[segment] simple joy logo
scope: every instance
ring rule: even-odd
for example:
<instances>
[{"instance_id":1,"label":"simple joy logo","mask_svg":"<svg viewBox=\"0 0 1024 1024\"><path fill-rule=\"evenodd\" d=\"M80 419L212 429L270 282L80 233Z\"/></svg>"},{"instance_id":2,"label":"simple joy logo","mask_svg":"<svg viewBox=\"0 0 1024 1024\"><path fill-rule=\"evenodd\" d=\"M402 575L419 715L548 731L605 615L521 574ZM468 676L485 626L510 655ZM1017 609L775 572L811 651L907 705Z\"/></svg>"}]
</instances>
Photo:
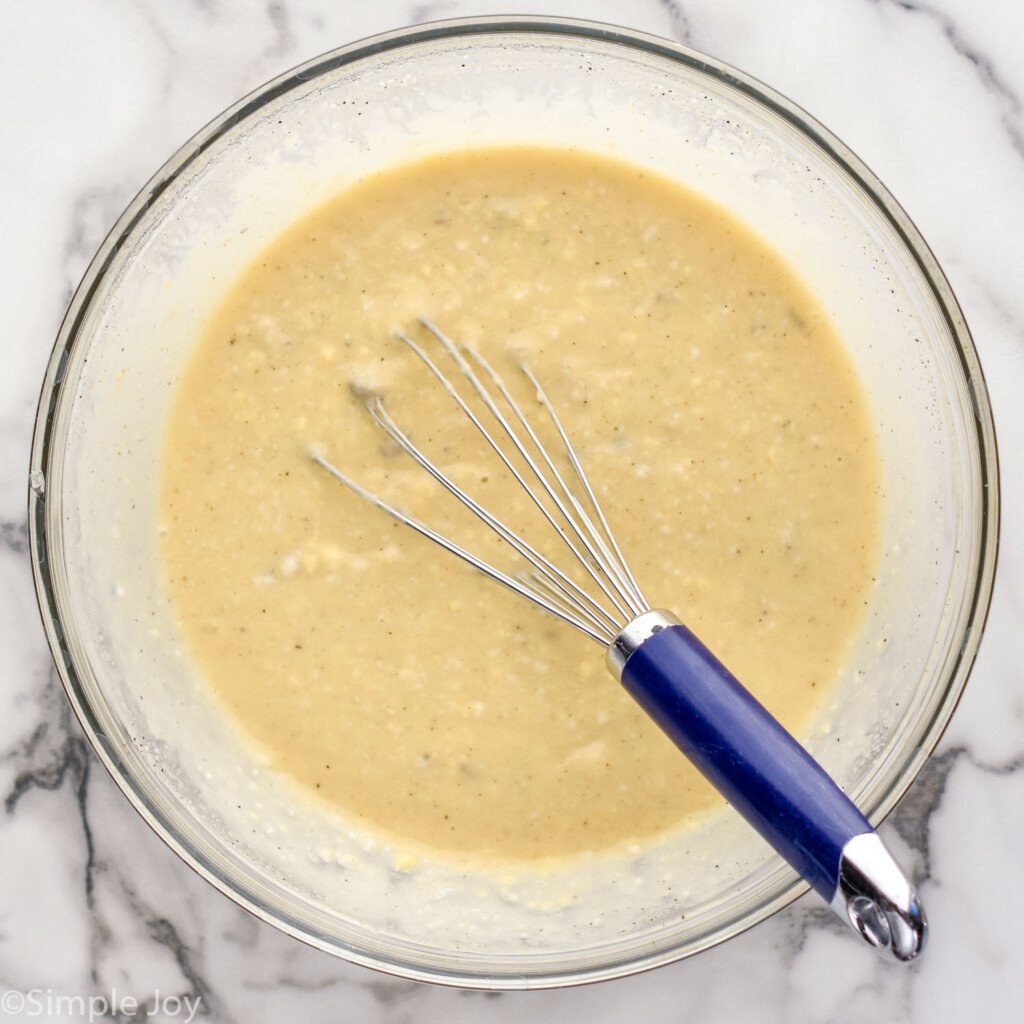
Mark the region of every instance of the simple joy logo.
<instances>
[{"instance_id":1,"label":"simple joy logo","mask_svg":"<svg viewBox=\"0 0 1024 1024\"><path fill-rule=\"evenodd\" d=\"M109 993L85 995L68 994L50 989L35 988L24 991L7 990L0 997L0 1014L22 1020L30 1018L83 1020L93 1024L105 1019L129 1017L142 1020L153 1018L181 1021L191 1024L202 1009L202 996L189 996L165 995L157 990L144 999L129 995L123 995L112 989Z\"/></svg>"}]
</instances>

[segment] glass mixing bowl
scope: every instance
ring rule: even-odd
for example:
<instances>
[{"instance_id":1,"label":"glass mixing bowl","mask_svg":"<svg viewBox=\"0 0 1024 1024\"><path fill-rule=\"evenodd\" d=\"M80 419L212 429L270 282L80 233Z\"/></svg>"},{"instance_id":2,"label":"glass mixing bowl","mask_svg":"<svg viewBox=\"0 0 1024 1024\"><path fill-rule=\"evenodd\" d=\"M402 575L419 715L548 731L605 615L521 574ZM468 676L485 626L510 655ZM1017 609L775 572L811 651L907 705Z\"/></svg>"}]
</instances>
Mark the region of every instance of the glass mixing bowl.
<instances>
[{"instance_id":1,"label":"glass mixing bowl","mask_svg":"<svg viewBox=\"0 0 1024 1024\"><path fill-rule=\"evenodd\" d=\"M595 857L545 872L476 873L442 865L397 865L385 845L318 814L225 725L183 652L157 563L156 475L167 403L201 325L235 275L275 236L303 213L368 172L443 149L516 142L573 146L627 158L692 186L733 211L781 252L829 309L864 382L875 418L884 467L883 549L874 593L859 636L828 703L802 739L876 824L894 807L932 751L958 700L977 650L993 582L998 518L996 452L989 404L977 356L949 285L918 232L874 176L832 135L781 96L714 60L663 40L594 24L525 18L439 23L381 36L329 53L271 82L220 116L175 154L126 210L92 262L64 320L43 385L32 452L29 522L36 583L47 635L69 698L100 759L142 816L189 865L258 916L332 954L408 977L483 988L559 985L622 975L695 953L758 922L806 890L803 882L726 809L695 830L616 857Z\"/></svg>"}]
</instances>

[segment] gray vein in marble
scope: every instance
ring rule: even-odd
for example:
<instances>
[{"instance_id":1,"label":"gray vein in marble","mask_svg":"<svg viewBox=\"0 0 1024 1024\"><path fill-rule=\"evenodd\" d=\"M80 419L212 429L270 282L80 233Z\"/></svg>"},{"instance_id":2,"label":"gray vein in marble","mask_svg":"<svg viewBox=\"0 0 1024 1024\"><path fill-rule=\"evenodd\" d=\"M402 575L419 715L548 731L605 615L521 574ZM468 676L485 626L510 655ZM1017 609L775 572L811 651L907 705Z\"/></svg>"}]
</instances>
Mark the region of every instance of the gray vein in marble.
<instances>
[{"instance_id":1,"label":"gray vein in marble","mask_svg":"<svg viewBox=\"0 0 1024 1024\"><path fill-rule=\"evenodd\" d=\"M935 23L955 52L971 64L986 89L1000 98L1006 108L1001 116L1001 121L1013 148L1019 156L1024 157L1024 132L1019 122L1023 107L1021 99L987 56L971 45L956 21L945 12L933 5L915 0L873 0L880 5L889 5L907 13L924 17Z\"/></svg>"},{"instance_id":2,"label":"gray vein in marble","mask_svg":"<svg viewBox=\"0 0 1024 1024\"><path fill-rule=\"evenodd\" d=\"M28 550L28 538L27 523L23 521L0 521L0 546L20 555L26 554Z\"/></svg>"},{"instance_id":3,"label":"gray vein in marble","mask_svg":"<svg viewBox=\"0 0 1024 1024\"><path fill-rule=\"evenodd\" d=\"M281 988L305 992L323 991L352 985L367 994L380 1006L387 1009L392 1009L423 993L423 985L418 982L384 976L367 970L364 975L351 980L335 973L331 976L313 980L305 980L290 974L279 974L258 982L250 983L249 988L255 991L274 991Z\"/></svg>"},{"instance_id":4,"label":"gray vein in marble","mask_svg":"<svg viewBox=\"0 0 1024 1024\"><path fill-rule=\"evenodd\" d=\"M169 34L160 23L155 11L146 3L136 5L136 10L143 17L151 32L158 41L167 59L161 61L158 92L158 103L161 108L166 104L174 86L173 58L177 55L177 49Z\"/></svg>"},{"instance_id":5,"label":"gray vein in marble","mask_svg":"<svg viewBox=\"0 0 1024 1024\"><path fill-rule=\"evenodd\" d=\"M144 899L120 869L115 859L101 864L102 871L115 883L126 906L143 925L145 932L154 943L168 952L186 985L183 989L163 995L171 995L191 1005L198 1003L198 1016L211 1016L228 1024L234 1019L216 993L206 974L198 965L202 947L193 948L185 941L178 926L164 913L157 910ZM97 930L102 939L107 940L111 937L94 899L88 905L97 925ZM139 996L139 1011L129 1019L146 1019L155 1006L153 996L147 1000ZM93 967L93 981L100 981L97 968ZM94 949L94 966L99 960L99 951Z\"/></svg>"},{"instance_id":6,"label":"gray vein in marble","mask_svg":"<svg viewBox=\"0 0 1024 1024\"><path fill-rule=\"evenodd\" d=\"M200 1011L201 1015L209 1015L217 1011L219 1020L227 1020L210 986L193 963L193 954L182 940L173 923L165 917L155 917L147 920L148 931L155 942L164 947L171 953L183 977L188 983L190 987L186 993L176 993L179 997L190 1002L199 999Z\"/></svg>"},{"instance_id":7,"label":"gray vein in marble","mask_svg":"<svg viewBox=\"0 0 1024 1024\"><path fill-rule=\"evenodd\" d=\"M14 814L18 804L26 794L35 789L52 792L62 788L69 779L79 813L86 852L84 871L84 890L87 903L92 906L94 887L95 847L86 807L89 778L92 762L92 754L83 736L71 734L66 728L62 741L47 751L49 757L42 763L25 768L18 773L4 801L5 812L9 815ZM22 746L21 752L26 759L32 759L49 733L49 723L41 722Z\"/></svg>"},{"instance_id":8,"label":"gray vein in marble","mask_svg":"<svg viewBox=\"0 0 1024 1024\"><path fill-rule=\"evenodd\" d=\"M65 308L70 304L71 298L79 284L84 269L95 254L101 242L115 223L130 200L133 190L125 182L86 188L76 194L72 204L67 235L63 247L64 278L66 282Z\"/></svg>"},{"instance_id":9,"label":"gray vein in marble","mask_svg":"<svg viewBox=\"0 0 1024 1024\"><path fill-rule=\"evenodd\" d=\"M411 24L420 24L440 19L451 13L454 5L448 0L434 0L434 2L424 2L415 4L411 7L409 19Z\"/></svg>"},{"instance_id":10,"label":"gray vein in marble","mask_svg":"<svg viewBox=\"0 0 1024 1024\"><path fill-rule=\"evenodd\" d=\"M281 57L288 53L295 45L295 36L291 27L289 10L285 4L278 2L272 2L267 5L266 14L274 34L274 41L265 52L266 56Z\"/></svg>"},{"instance_id":11,"label":"gray vein in marble","mask_svg":"<svg viewBox=\"0 0 1024 1024\"><path fill-rule=\"evenodd\" d=\"M187 984L187 988L173 992L159 991L160 999L175 998L189 1006L197 1006L196 1018L212 1016L217 1020L229 1024L234 1020L194 964L195 955L181 938L175 926L165 916L146 917L145 908L140 906L130 889L126 888L129 906L144 918L149 935L157 945L167 950L170 954ZM142 995L136 997L137 1009L133 1012L123 1012L111 1015L111 1019L127 1022L149 1021L158 1009L156 1002L157 995L154 991L148 998ZM99 985L102 980L94 976L93 981Z\"/></svg>"},{"instance_id":12,"label":"gray vein in marble","mask_svg":"<svg viewBox=\"0 0 1024 1024\"><path fill-rule=\"evenodd\" d=\"M932 876L932 855L931 826L932 818L942 805L950 776L960 763L967 763L982 773L995 776L1005 776L1024 771L1024 754L998 763L985 762L971 749L965 746L957 746L930 757L913 784L887 821L912 849L920 855L922 866L916 874L915 881L918 885Z\"/></svg>"},{"instance_id":13,"label":"gray vein in marble","mask_svg":"<svg viewBox=\"0 0 1024 1024\"><path fill-rule=\"evenodd\" d=\"M97 866L94 834L89 820L87 804L90 774L94 756L72 717L71 710L64 697L55 670L51 667L42 702L45 713L56 711L55 720L42 720L21 745L3 758L24 762L4 800L6 814L12 817L26 795L35 790L54 792L62 789L68 783L76 804L85 851L83 874L85 903L91 916L95 916L95 874ZM96 962L93 958L92 971L93 982L97 980Z\"/></svg>"},{"instance_id":14,"label":"gray vein in marble","mask_svg":"<svg viewBox=\"0 0 1024 1024\"><path fill-rule=\"evenodd\" d=\"M968 763L982 773L998 777L1003 777L1016 774L1024 769L1024 755L1017 756L1001 762L987 762L981 759L968 747L959 748Z\"/></svg>"},{"instance_id":15,"label":"gray vein in marble","mask_svg":"<svg viewBox=\"0 0 1024 1024\"><path fill-rule=\"evenodd\" d=\"M785 951L790 962L802 953L810 936L826 932L845 936L848 932L847 926L827 907L817 902L813 902L789 914L787 921L788 929L791 933L789 946Z\"/></svg>"},{"instance_id":16,"label":"gray vein in marble","mask_svg":"<svg viewBox=\"0 0 1024 1024\"><path fill-rule=\"evenodd\" d=\"M207 1014L218 1008L218 1000L194 962L194 956L171 920L145 905L113 864L99 858L88 806L90 779L95 759L66 701L55 672L51 668L41 702L45 717L23 741L5 753L3 760L21 765L3 802L7 816L15 815L28 795L34 791L53 793L68 789L74 798L84 845L83 884L82 891L91 929L89 978L97 988L104 982L99 965L103 950L115 938L98 905L97 880L101 874L117 880L129 907L143 923L151 939L170 953L187 985L187 990L176 994L181 998L200 999L200 1013ZM140 999L138 1013L131 1015L118 1015L115 1019L144 1020L153 1004Z\"/></svg>"},{"instance_id":17,"label":"gray vein in marble","mask_svg":"<svg viewBox=\"0 0 1024 1024\"><path fill-rule=\"evenodd\" d=\"M256 917L246 912L238 915L230 929L223 932L220 937L241 949L250 950L255 950L258 946L263 925Z\"/></svg>"},{"instance_id":18,"label":"gray vein in marble","mask_svg":"<svg viewBox=\"0 0 1024 1024\"><path fill-rule=\"evenodd\" d=\"M255 991L273 991L279 988L292 989L307 992L311 992L329 989L339 984L339 978L327 978L311 981L304 980L287 974L280 974L261 981L250 983L249 988Z\"/></svg>"},{"instance_id":19,"label":"gray vein in marble","mask_svg":"<svg viewBox=\"0 0 1024 1024\"><path fill-rule=\"evenodd\" d=\"M17 775L4 803L6 814L13 814L20 800L33 789L54 791L62 787L68 774L77 780L87 781L89 752L84 738L68 736L57 750L50 750L50 757L46 762L23 770ZM49 732L49 723L41 722L25 742L17 753L30 759ZM80 786L76 783L76 792Z\"/></svg>"},{"instance_id":20,"label":"gray vein in marble","mask_svg":"<svg viewBox=\"0 0 1024 1024\"><path fill-rule=\"evenodd\" d=\"M933 844L933 819L943 805L951 776L960 765L967 764L984 774L994 776L1010 776L1024 771L1024 756L1017 756L1001 762L985 762L968 746L958 746L931 756L913 785L886 822L920 858L920 868L914 871L914 882L919 888L934 877ZM913 963L905 972L909 979L926 968L926 960ZM907 990L906 997L909 1008L910 994Z\"/></svg>"},{"instance_id":21,"label":"gray vein in marble","mask_svg":"<svg viewBox=\"0 0 1024 1024\"><path fill-rule=\"evenodd\" d=\"M949 776L965 752L962 748L955 748L930 759L888 820L892 827L914 851L921 855L922 869L913 880L919 885L931 876L931 819L941 805Z\"/></svg>"},{"instance_id":22,"label":"gray vein in marble","mask_svg":"<svg viewBox=\"0 0 1024 1024\"><path fill-rule=\"evenodd\" d=\"M659 4L668 17L673 39L688 45L693 41L689 19L678 0L658 0Z\"/></svg>"},{"instance_id":23,"label":"gray vein in marble","mask_svg":"<svg viewBox=\"0 0 1024 1024\"><path fill-rule=\"evenodd\" d=\"M373 977L366 980L362 980L355 982L360 989L370 994L377 1003L385 1007L392 1007L402 1003L418 994L422 987L420 983L395 979L385 979Z\"/></svg>"}]
</instances>

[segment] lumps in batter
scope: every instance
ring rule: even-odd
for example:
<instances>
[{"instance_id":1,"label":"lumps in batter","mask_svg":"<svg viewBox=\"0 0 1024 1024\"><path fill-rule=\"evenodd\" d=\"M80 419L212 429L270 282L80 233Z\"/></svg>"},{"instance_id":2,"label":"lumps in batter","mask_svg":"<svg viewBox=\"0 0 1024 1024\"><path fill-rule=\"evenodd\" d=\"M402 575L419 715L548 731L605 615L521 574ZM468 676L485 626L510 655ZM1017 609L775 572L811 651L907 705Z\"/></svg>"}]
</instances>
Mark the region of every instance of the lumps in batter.
<instances>
[{"instance_id":1,"label":"lumps in batter","mask_svg":"<svg viewBox=\"0 0 1024 1024\"><path fill-rule=\"evenodd\" d=\"M393 332L427 314L515 379L515 360L527 360L562 414L637 579L655 605L674 609L790 730L800 731L838 671L859 623L875 563L880 469L864 395L824 311L774 252L726 212L685 188L632 165L576 151L512 148L447 153L366 178L293 226L239 277L208 324L182 380L167 431L160 524L168 585L190 653L229 714L271 761L361 826L386 833L391 843L483 859L567 856L648 840L721 801L608 674L600 647L477 574L345 491L307 458L314 444L359 480L507 567L511 556L373 427L362 406L366 392L383 392L393 415L457 479L514 523L531 521L525 501Z\"/></svg>"}]
</instances>

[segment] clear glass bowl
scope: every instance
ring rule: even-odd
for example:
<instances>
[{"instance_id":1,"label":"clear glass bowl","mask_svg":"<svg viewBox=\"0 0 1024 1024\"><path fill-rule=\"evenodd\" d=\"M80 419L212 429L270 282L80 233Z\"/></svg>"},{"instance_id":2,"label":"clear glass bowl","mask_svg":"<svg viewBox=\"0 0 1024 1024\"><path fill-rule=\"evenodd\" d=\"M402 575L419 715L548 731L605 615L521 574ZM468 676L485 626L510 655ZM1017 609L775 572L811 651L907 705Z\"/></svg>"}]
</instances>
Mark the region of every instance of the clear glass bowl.
<instances>
[{"instance_id":1,"label":"clear glass bowl","mask_svg":"<svg viewBox=\"0 0 1024 1024\"><path fill-rule=\"evenodd\" d=\"M216 713L181 648L156 560L156 470L168 400L200 325L234 275L277 233L308 209L367 172L434 151L476 145L522 142L569 145L622 156L685 182L735 211L790 261L830 310L866 385L884 461L884 556L864 627L827 707L802 739L876 823L894 807L932 751L958 700L978 646L992 586L998 526L996 449L989 405L976 352L945 277L913 225L877 180L838 140L784 98L729 67L666 41L595 24L521 18L440 23L381 36L327 54L271 82L220 116L180 150L129 206L91 264L65 318L44 382L32 450L29 523L36 582L46 632L68 695L98 755L138 811L182 858L232 899L284 930L343 958L409 977L484 988L560 985L623 975L695 953L754 925L807 888L750 830L724 810L699 830L620 858L599 858L547 874L524 872L501 878L441 868L398 870L385 847L347 832L342 821L312 821L293 791L240 743Z\"/></svg>"}]
</instances>

